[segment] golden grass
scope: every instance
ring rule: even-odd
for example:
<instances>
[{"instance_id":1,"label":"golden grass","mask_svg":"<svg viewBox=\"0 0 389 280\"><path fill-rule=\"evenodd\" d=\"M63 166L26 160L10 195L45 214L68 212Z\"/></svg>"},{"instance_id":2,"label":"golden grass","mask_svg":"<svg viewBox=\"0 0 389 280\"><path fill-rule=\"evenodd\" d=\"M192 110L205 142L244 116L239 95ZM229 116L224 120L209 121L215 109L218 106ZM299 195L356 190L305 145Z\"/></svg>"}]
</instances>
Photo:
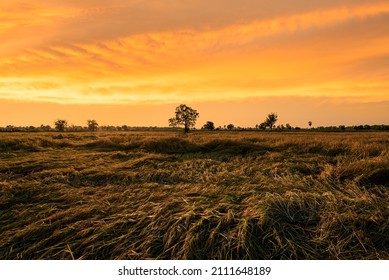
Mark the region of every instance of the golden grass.
<instances>
[{"instance_id":1,"label":"golden grass","mask_svg":"<svg viewBox=\"0 0 389 280\"><path fill-rule=\"evenodd\" d=\"M103 133L0 133L0 259L389 259L389 133L328 133L198 132L185 135L173 132L147 132Z\"/></svg>"}]
</instances>

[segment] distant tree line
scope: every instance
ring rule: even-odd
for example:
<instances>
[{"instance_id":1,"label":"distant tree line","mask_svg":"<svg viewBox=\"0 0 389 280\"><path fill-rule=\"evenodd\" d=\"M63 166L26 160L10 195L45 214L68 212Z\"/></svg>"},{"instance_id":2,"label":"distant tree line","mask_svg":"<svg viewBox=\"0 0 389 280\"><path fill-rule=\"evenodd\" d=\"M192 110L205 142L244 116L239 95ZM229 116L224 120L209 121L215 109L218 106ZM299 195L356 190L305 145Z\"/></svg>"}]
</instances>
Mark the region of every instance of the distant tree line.
<instances>
[{"instance_id":1,"label":"distant tree line","mask_svg":"<svg viewBox=\"0 0 389 280\"><path fill-rule=\"evenodd\" d=\"M73 125L69 125L65 127L63 131L58 130L55 126L46 125L36 126L18 126L8 125L5 127L0 127L0 132L87 132L91 131L85 126ZM148 126L135 126L121 125L117 126L111 125L107 125L105 126L99 126L95 131L103 131L110 132L117 131L121 132L130 131L161 131L172 130L174 129L166 127Z\"/></svg>"},{"instance_id":2,"label":"distant tree line","mask_svg":"<svg viewBox=\"0 0 389 280\"><path fill-rule=\"evenodd\" d=\"M143 130L151 130L155 131L162 130L175 130L182 126L185 133L188 133L191 129L195 130L195 126L196 122L199 117L199 112L184 104L179 105L181 106L176 107L175 116L168 120L169 127L158 127L154 126L148 127L136 127L124 125L120 126L99 126L96 120L91 119L86 121L86 126L69 125L66 119L57 119L54 123L54 127L47 125L42 125L38 127L31 126L19 127L11 125L7 125L6 127L0 127L0 132L50 132L54 131L61 132L70 131L68 132L103 131L120 131ZM230 123L231 124L216 127L213 121L208 121L200 128L203 130L215 131L228 130L247 131L259 130L282 131L352 131L389 131L389 125L369 125L347 126L343 125L335 126L322 126L314 128L311 126L313 125L312 121L308 121L309 128L293 127L289 123L277 125L278 117L277 113L272 112L267 115L264 121L254 127L249 127L243 128Z\"/></svg>"}]
</instances>

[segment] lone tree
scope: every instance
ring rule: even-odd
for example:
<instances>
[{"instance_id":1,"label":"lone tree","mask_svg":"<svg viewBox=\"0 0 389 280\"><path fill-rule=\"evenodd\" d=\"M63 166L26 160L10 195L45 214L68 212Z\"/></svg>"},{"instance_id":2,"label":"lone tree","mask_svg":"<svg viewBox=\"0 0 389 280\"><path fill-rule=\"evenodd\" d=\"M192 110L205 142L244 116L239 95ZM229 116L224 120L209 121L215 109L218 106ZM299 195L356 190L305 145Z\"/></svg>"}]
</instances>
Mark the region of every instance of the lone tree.
<instances>
[{"instance_id":1,"label":"lone tree","mask_svg":"<svg viewBox=\"0 0 389 280\"><path fill-rule=\"evenodd\" d=\"M55 121L55 126L56 130L61 131L59 132L63 132L68 125L67 121L65 120L63 120L59 119Z\"/></svg>"},{"instance_id":2,"label":"lone tree","mask_svg":"<svg viewBox=\"0 0 389 280\"><path fill-rule=\"evenodd\" d=\"M233 130L235 128L233 124L228 124L227 127L228 130Z\"/></svg>"},{"instance_id":3,"label":"lone tree","mask_svg":"<svg viewBox=\"0 0 389 280\"><path fill-rule=\"evenodd\" d=\"M277 113L273 113L273 112L269 114L268 115L264 123L262 123L271 129L273 128L278 119L278 117Z\"/></svg>"},{"instance_id":4,"label":"lone tree","mask_svg":"<svg viewBox=\"0 0 389 280\"><path fill-rule=\"evenodd\" d=\"M312 123L312 121L309 121L308 124L311 129Z\"/></svg>"},{"instance_id":5,"label":"lone tree","mask_svg":"<svg viewBox=\"0 0 389 280\"><path fill-rule=\"evenodd\" d=\"M199 117L199 113L195 110L188 106L184 104L179 105L181 106L176 107L175 116L175 117L169 119L169 126L176 127L182 125L184 126L184 132L187 133L189 132L191 127L194 127L195 124L198 117Z\"/></svg>"},{"instance_id":6,"label":"lone tree","mask_svg":"<svg viewBox=\"0 0 389 280\"><path fill-rule=\"evenodd\" d=\"M214 130L215 128L214 123L211 121L207 121L207 123L203 125L202 129L209 130Z\"/></svg>"},{"instance_id":7,"label":"lone tree","mask_svg":"<svg viewBox=\"0 0 389 280\"><path fill-rule=\"evenodd\" d=\"M87 124L89 132L90 131L96 131L99 125L98 124L96 120L87 120Z\"/></svg>"}]
</instances>

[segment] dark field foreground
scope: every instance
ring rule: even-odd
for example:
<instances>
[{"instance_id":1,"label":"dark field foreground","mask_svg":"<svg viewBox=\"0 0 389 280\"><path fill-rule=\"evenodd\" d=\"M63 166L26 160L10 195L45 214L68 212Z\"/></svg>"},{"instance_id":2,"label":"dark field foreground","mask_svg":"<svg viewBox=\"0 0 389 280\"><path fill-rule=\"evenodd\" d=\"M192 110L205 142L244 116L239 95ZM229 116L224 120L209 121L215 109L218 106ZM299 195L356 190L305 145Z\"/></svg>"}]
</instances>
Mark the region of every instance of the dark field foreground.
<instances>
[{"instance_id":1,"label":"dark field foreground","mask_svg":"<svg viewBox=\"0 0 389 280\"><path fill-rule=\"evenodd\" d=\"M0 134L0 259L328 259L389 259L389 133L280 133L248 132L192 133L187 136L171 132L130 133L76 133Z\"/></svg>"}]
</instances>

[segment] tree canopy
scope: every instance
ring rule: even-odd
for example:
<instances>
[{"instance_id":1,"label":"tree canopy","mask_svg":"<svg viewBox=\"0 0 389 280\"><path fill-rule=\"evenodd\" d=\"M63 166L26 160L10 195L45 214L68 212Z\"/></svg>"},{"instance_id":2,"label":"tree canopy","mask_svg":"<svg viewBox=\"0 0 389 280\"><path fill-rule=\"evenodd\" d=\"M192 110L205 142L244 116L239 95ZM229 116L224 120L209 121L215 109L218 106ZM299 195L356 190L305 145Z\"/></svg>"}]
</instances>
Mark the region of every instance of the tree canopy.
<instances>
[{"instance_id":1,"label":"tree canopy","mask_svg":"<svg viewBox=\"0 0 389 280\"><path fill-rule=\"evenodd\" d=\"M63 132L67 126L68 124L66 120L63 120L59 119L55 121L55 126L56 130L61 131L59 132Z\"/></svg>"},{"instance_id":2,"label":"tree canopy","mask_svg":"<svg viewBox=\"0 0 389 280\"><path fill-rule=\"evenodd\" d=\"M271 129L273 128L278 119L278 117L277 113L273 113L273 112L269 114L268 115L264 123L262 124L264 124Z\"/></svg>"},{"instance_id":3,"label":"tree canopy","mask_svg":"<svg viewBox=\"0 0 389 280\"><path fill-rule=\"evenodd\" d=\"M87 120L87 122L88 130L92 131L96 131L99 125L98 124L96 120Z\"/></svg>"},{"instance_id":4,"label":"tree canopy","mask_svg":"<svg viewBox=\"0 0 389 280\"><path fill-rule=\"evenodd\" d=\"M175 116L175 117L169 119L169 126L174 126L172 127L180 126L184 126L184 132L187 133L190 131L190 128L194 127L197 119L199 117L199 113L195 110L188 106L184 104L179 105L181 106L176 107Z\"/></svg>"},{"instance_id":5,"label":"tree canopy","mask_svg":"<svg viewBox=\"0 0 389 280\"><path fill-rule=\"evenodd\" d=\"M209 130L214 130L215 128L214 123L211 121L207 121L207 123L203 125L202 129Z\"/></svg>"}]
</instances>

